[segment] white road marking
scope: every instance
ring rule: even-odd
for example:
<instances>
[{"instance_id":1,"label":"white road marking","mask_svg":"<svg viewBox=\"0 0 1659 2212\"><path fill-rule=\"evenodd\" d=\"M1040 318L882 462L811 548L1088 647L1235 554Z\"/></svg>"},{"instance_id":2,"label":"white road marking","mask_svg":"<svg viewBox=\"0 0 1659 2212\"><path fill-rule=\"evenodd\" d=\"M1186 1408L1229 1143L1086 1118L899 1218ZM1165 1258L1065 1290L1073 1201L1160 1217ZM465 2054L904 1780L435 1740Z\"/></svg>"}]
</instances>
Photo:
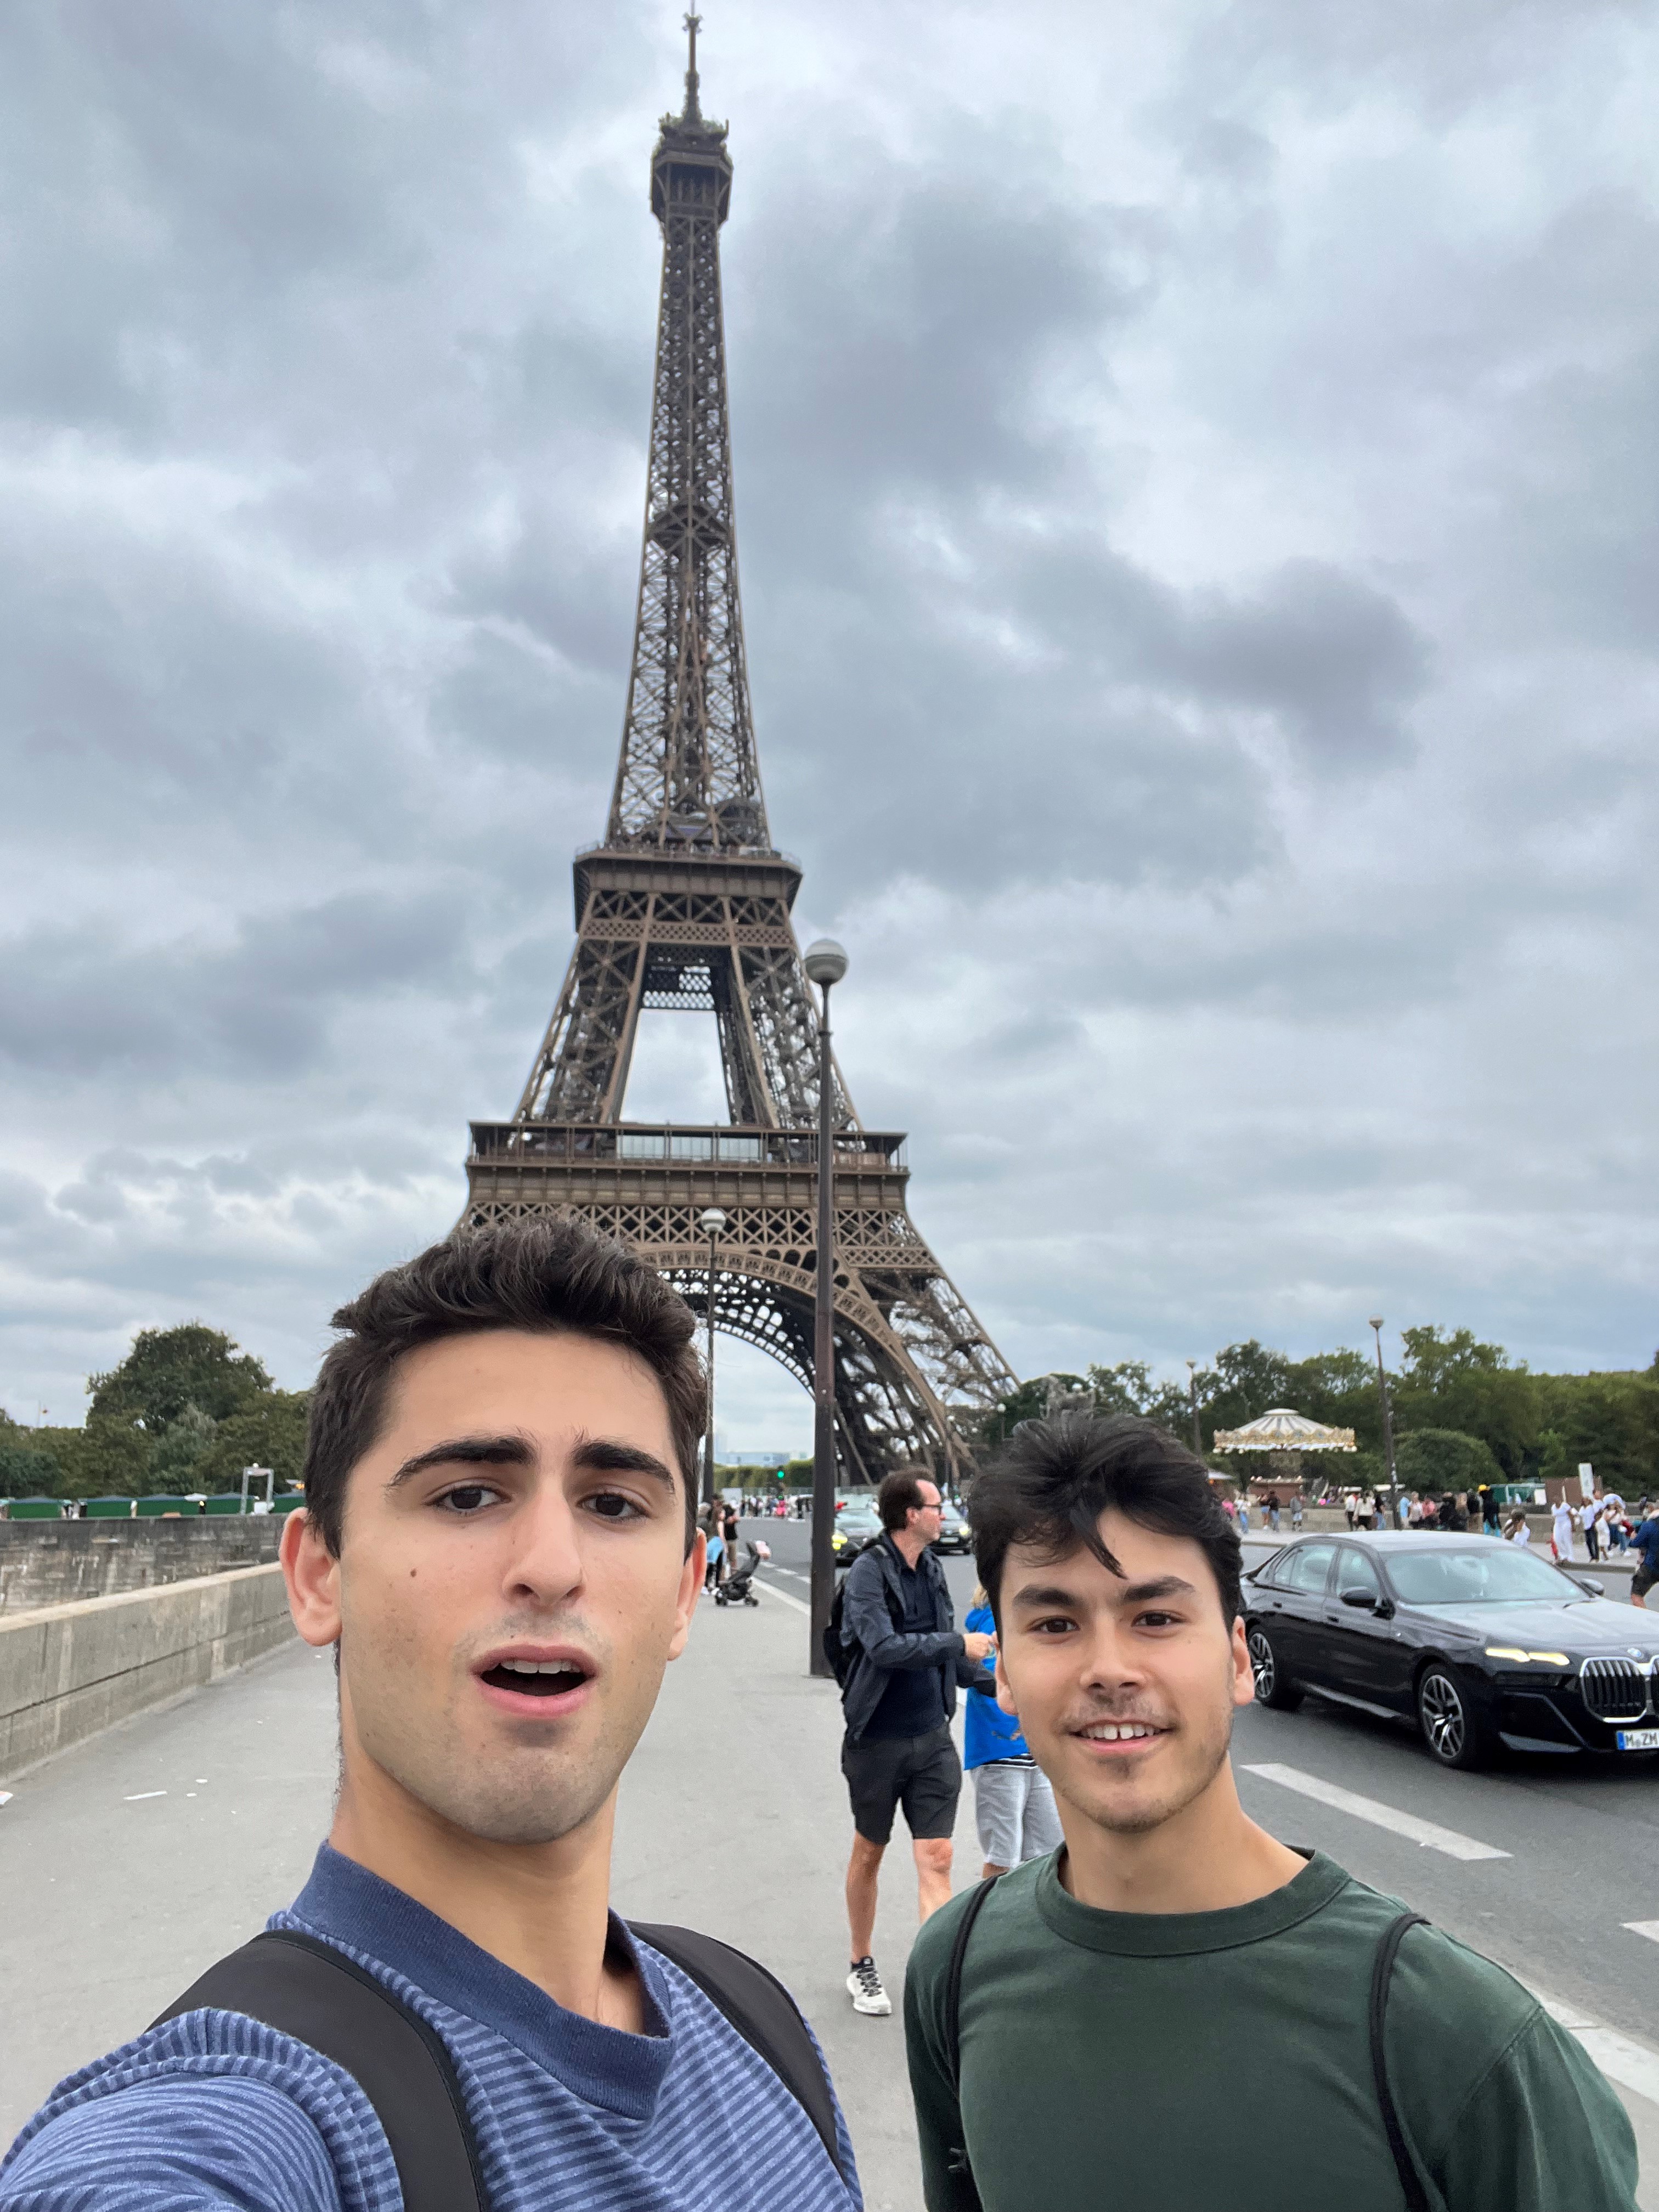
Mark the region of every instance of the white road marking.
<instances>
[{"instance_id":1,"label":"white road marking","mask_svg":"<svg viewBox=\"0 0 1659 2212\"><path fill-rule=\"evenodd\" d=\"M811 1617L811 1607L807 1602L782 1589L776 1583L768 1580L762 1584L773 1597Z\"/></svg>"},{"instance_id":2,"label":"white road marking","mask_svg":"<svg viewBox=\"0 0 1659 2212\"><path fill-rule=\"evenodd\" d=\"M14 1793L7 1791L0 1791L0 1805L11 1802Z\"/></svg>"},{"instance_id":3,"label":"white road marking","mask_svg":"<svg viewBox=\"0 0 1659 2212\"><path fill-rule=\"evenodd\" d=\"M1628 1930L1659 1944L1659 1920L1634 1922L1622 1924Z\"/></svg>"},{"instance_id":4,"label":"white road marking","mask_svg":"<svg viewBox=\"0 0 1659 2212\"><path fill-rule=\"evenodd\" d=\"M1510 1853L1342 1788L1287 1765L1277 1764L1247 1765L1243 1770L1304 1796L1401 1835L1454 1858L1466 1862L1510 1858Z\"/></svg>"},{"instance_id":5,"label":"white road marking","mask_svg":"<svg viewBox=\"0 0 1659 2212\"><path fill-rule=\"evenodd\" d=\"M167 1793L164 1789L134 1794L125 1797L123 1802L133 1802L165 1796Z\"/></svg>"},{"instance_id":6,"label":"white road marking","mask_svg":"<svg viewBox=\"0 0 1659 2212\"><path fill-rule=\"evenodd\" d=\"M1659 2051L1601 2023L1577 2006L1555 1997L1532 1984L1522 1982L1548 2014L1578 2039L1603 2074L1619 2085L1659 2106Z\"/></svg>"}]
</instances>

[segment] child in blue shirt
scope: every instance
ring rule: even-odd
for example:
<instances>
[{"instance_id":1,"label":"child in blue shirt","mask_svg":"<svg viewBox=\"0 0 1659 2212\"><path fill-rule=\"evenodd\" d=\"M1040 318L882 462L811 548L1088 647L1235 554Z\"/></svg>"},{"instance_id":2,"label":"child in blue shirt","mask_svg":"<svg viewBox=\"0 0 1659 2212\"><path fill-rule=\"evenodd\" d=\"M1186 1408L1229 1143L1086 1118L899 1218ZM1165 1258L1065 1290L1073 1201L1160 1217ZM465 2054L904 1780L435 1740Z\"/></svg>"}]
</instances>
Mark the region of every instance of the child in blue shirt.
<instances>
[{"instance_id":1,"label":"child in blue shirt","mask_svg":"<svg viewBox=\"0 0 1659 2212\"><path fill-rule=\"evenodd\" d=\"M987 1876L999 1875L1024 1862L1045 1856L1060 1845L1062 1837L1050 1784L1029 1753L1017 1717L1004 1713L995 1700L994 1658L984 1662L984 1686L976 1685L966 1702L963 1765L974 1780L976 1826ZM976 1589L963 1625L966 1630L994 1635L996 1627L983 1587Z\"/></svg>"}]
</instances>

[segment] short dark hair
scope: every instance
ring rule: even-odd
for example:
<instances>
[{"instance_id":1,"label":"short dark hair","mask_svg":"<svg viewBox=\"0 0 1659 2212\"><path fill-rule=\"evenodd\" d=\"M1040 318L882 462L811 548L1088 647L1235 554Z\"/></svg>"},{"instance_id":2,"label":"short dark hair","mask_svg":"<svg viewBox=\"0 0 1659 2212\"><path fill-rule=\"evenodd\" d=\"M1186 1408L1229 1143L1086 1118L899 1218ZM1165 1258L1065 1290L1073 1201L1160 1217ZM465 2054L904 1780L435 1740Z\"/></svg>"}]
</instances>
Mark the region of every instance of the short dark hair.
<instances>
[{"instance_id":1,"label":"short dark hair","mask_svg":"<svg viewBox=\"0 0 1659 2212\"><path fill-rule=\"evenodd\" d=\"M924 1506L917 1471L911 1469L899 1469L885 1474L877 1490L876 1506L884 1530L890 1533L905 1528L909 1511Z\"/></svg>"},{"instance_id":2,"label":"short dark hair","mask_svg":"<svg viewBox=\"0 0 1659 2212\"><path fill-rule=\"evenodd\" d=\"M1010 1545L1036 1545L1057 1561L1083 1547L1115 1574L1121 1571L1098 1536L1101 1512L1113 1507L1139 1525L1162 1534L1190 1538L1205 1552L1218 1586L1224 1616L1230 1628L1240 1612L1241 1542L1215 1495L1204 1462L1167 1431L1146 1419L1123 1414L1101 1418L1073 1413L1019 1424L1000 1456L975 1480L969 1505L976 1566L1000 1629L1000 1583Z\"/></svg>"},{"instance_id":3,"label":"short dark hair","mask_svg":"<svg viewBox=\"0 0 1659 2212\"><path fill-rule=\"evenodd\" d=\"M331 1553L339 1555L347 1479L382 1432L396 1362L419 1346L450 1337L495 1330L570 1333L623 1346L646 1362L662 1388L684 1495L688 1552L695 1534L696 1464L707 1410L706 1380L694 1346L696 1316L664 1279L624 1248L574 1216L525 1218L457 1231L404 1264L388 1269L332 1316L332 1327L348 1333L325 1354L310 1402L303 1480L308 1510Z\"/></svg>"}]
</instances>

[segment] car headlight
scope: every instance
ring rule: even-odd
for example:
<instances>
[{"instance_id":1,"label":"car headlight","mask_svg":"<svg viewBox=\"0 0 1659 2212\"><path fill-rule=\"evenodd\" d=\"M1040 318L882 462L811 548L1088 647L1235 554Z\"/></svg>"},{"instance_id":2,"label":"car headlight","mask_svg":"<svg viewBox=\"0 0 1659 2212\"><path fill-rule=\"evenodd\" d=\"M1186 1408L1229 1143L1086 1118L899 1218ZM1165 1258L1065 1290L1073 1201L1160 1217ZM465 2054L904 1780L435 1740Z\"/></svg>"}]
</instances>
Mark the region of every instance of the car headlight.
<instances>
[{"instance_id":1,"label":"car headlight","mask_svg":"<svg viewBox=\"0 0 1659 2212\"><path fill-rule=\"evenodd\" d=\"M1489 1658L1523 1662L1530 1662L1563 1667L1571 1664L1568 1654L1553 1650L1528 1650L1516 1647L1486 1647L1485 1656Z\"/></svg>"}]
</instances>

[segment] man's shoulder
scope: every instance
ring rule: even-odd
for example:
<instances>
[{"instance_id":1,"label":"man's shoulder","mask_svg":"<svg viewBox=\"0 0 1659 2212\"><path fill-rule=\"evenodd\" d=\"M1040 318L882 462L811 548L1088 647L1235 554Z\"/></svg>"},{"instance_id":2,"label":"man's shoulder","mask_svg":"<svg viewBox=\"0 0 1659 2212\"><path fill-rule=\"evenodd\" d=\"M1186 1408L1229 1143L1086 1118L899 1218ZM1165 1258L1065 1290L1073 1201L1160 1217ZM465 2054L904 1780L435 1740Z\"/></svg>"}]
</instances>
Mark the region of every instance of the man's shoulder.
<instances>
[{"instance_id":1,"label":"man's shoulder","mask_svg":"<svg viewBox=\"0 0 1659 2212\"><path fill-rule=\"evenodd\" d=\"M970 1910L975 1917L970 1940L976 1948L981 1942L1023 1941L1029 1928L1039 1919L1034 1887L1046 1860L1030 1861L989 1883L978 1883L957 1893L923 1923L914 1943L907 1972L907 1988L914 1979L920 1996L927 1999L942 1989L960 1928Z\"/></svg>"}]
</instances>

